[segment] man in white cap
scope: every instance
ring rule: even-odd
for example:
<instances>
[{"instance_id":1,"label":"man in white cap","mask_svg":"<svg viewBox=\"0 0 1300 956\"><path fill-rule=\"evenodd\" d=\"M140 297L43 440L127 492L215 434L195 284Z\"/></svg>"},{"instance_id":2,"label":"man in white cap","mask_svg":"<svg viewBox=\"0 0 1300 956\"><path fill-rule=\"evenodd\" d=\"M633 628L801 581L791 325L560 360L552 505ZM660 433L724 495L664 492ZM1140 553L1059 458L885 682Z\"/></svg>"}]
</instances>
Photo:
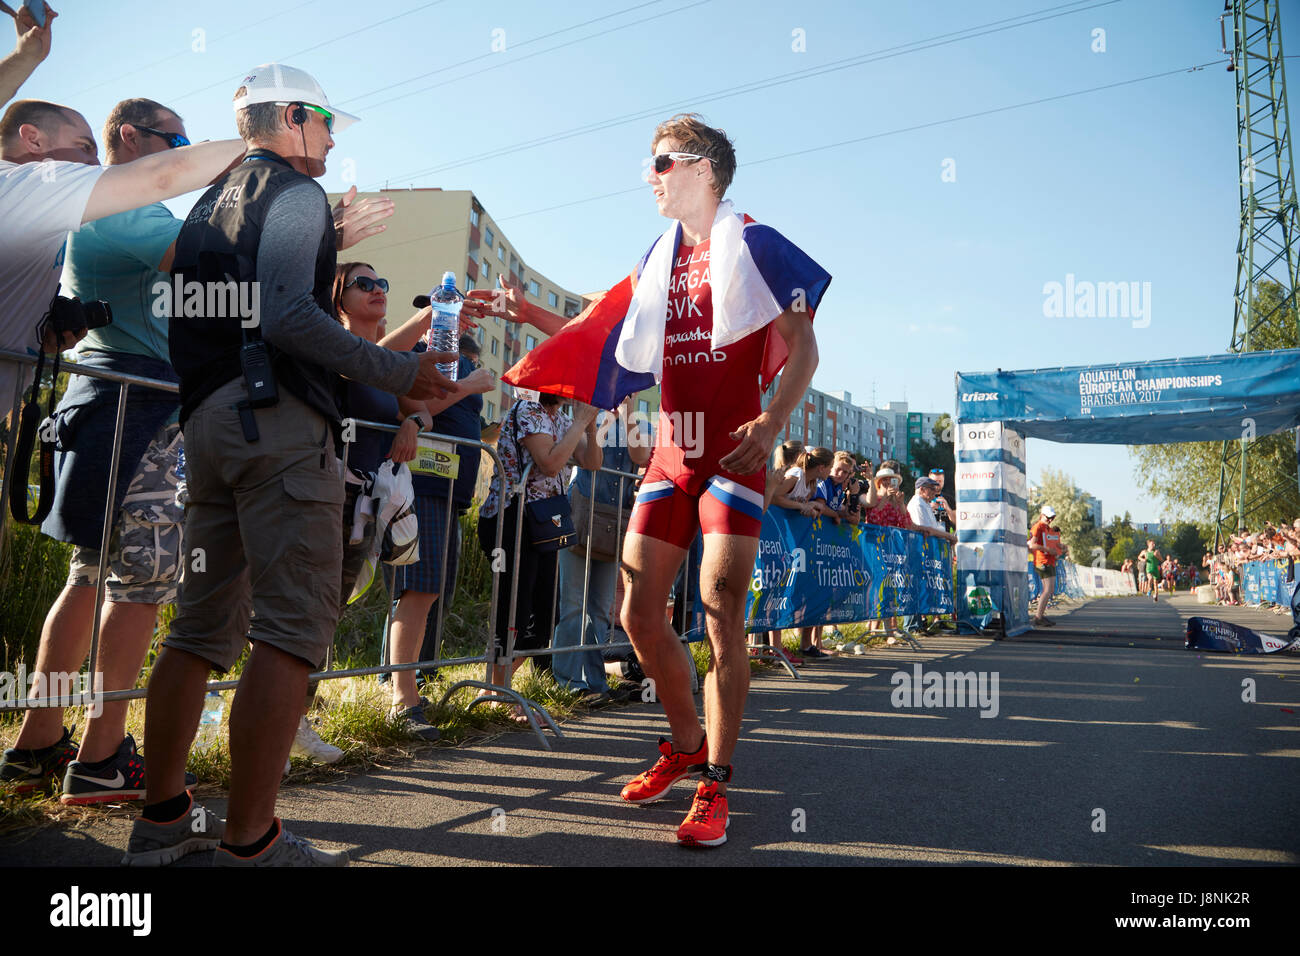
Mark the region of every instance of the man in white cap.
<instances>
[{"instance_id":1,"label":"man in white cap","mask_svg":"<svg viewBox=\"0 0 1300 956\"><path fill-rule=\"evenodd\" d=\"M344 128L357 118L332 109L318 83L302 70L270 63L246 75L235 94L236 123L249 151L243 162L201 196L176 238L170 355L179 379L189 498L185 519L186 552L191 557L181 581L177 613L153 671L146 710L146 806L134 824L124 864L159 865L220 842L214 863L237 866L346 866L346 853L322 851L286 832L274 812L280 779L299 721L310 672L323 664L337 622L342 533L341 421L336 399L338 375L413 399L441 398L457 390L435 367L455 354L393 352L348 333L330 314L338 241L324 190L312 178L323 174L334 127ZM196 731L209 671L229 671L250 640L253 646L230 711L231 775L225 830L184 788L184 761ZM234 298L257 307L230 315Z\"/></svg>"},{"instance_id":2,"label":"man in white cap","mask_svg":"<svg viewBox=\"0 0 1300 956\"><path fill-rule=\"evenodd\" d=\"M1040 520L1032 527L1028 540L1028 547L1033 556L1036 569L1042 584L1037 610L1032 622L1035 627L1054 626L1055 622L1045 616L1045 612L1054 592L1057 557L1062 553L1061 535L1059 529L1052 524L1057 514L1052 506L1044 504L1040 514Z\"/></svg>"}]
</instances>

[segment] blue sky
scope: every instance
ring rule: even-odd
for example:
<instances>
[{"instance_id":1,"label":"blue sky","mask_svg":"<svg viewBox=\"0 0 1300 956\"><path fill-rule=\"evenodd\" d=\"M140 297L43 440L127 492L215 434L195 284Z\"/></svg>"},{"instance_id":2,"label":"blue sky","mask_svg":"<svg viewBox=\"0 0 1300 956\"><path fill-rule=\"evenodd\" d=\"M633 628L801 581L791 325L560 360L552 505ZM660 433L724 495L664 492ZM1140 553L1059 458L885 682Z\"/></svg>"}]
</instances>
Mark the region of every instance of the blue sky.
<instances>
[{"instance_id":1,"label":"blue sky","mask_svg":"<svg viewBox=\"0 0 1300 956\"><path fill-rule=\"evenodd\" d=\"M236 0L163 5L129 2L62 5L53 53L22 93L74 105L97 130L116 100L147 95L178 110L194 140L234 135L230 100L238 79L252 66L277 59L313 72L334 103L364 120L339 136L322 185L339 191L347 167L362 188L412 185L474 190L533 267L570 287L590 292L618 281L663 226L638 173L656 120L694 108L734 137L740 168L729 195L740 209L786 233L835 276L816 321L822 359L813 384L825 390L848 389L858 403L907 399L916 410L952 410L955 372L1113 362L1223 352L1231 326L1238 206L1233 83L1221 62L1217 0L838 2L779 3L768 0L573 0L567 3ZM1064 469L1113 512L1155 521L1160 509L1134 490L1133 465L1125 448L1029 442L1030 480L1046 465ZM1150 325L1141 329L1125 318L1046 318L1043 286L1069 274L1078 280L1150 283ZM1067 94L1171 71L1172 75L1073 96ZM381 263L382 236L363 249ZM1296 50L1294 15L1285 29L1289 47ZM983 27L984 35L955 39L948 35Z\"/></svg>"}]
</instances>

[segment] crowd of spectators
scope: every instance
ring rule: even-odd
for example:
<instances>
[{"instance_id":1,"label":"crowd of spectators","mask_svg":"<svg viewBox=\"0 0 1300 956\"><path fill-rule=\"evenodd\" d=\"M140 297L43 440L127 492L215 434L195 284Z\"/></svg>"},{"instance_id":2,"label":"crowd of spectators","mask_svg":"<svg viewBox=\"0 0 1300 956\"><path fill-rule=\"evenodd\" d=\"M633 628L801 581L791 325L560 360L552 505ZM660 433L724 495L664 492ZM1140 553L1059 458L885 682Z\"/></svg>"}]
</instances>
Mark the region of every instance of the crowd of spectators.
<instances>
[{"instance_id":1,"label":"crowd of spectators","mask_svg":"<svg viewBox=\"0 0 1300 956\"><path fill-rule=\"evenodd\" d=\"M556 395L518 396L496 424L481 421L482 394L498 386L463 336L455 384L436 369L452 356L431 350L429 305L389 332L387 283L380 268L337 255L383 229L392 201L348 196L331 210L318 183L335 134L356 119L332 108L314 78L290 67L254 67L234 93L236 139L191 146L182 116L159 101L137 97L117 103L102 128L106 167L90 124L70 106L18 99L0 117L1 298L0 348L50 357L75 346L78 367L172 383L179 391L131 388L119 437L116 381L76 375L57 408L54 497L42 531L74 546L66 586L46 618L37 659L45 671L77 672L89 650L99 577L105 578L99 663L108 692L135 686L162 606L176 602L178 611L155 664L146 713L150 773L126 728L126 702L107 705L77 743L57 708L32 708L0 765L0 781L23 792L61 778L65 804L145 800L133 829L126 861L153 865L219 843L223 865L339 865L346 860L288 835L273 814L280 776L291 752L330 762L342 755L317 737L308 716L315 696L307 674L324 664L341 611L371 580L383 542L367 516L368 491L385 461L412 470L410 511L418 518L418 557L383 576L396 605L388 661L407 666L391 679L391 713L419 737L438 739L410 666L426 654L430 613L454 586L461 546L458 517L472 506L480 456L476 446L457 446L460 469L454 477L421 468L421 432L477 441L492 431L502 465L478 511L479 544L502 576L494 632L498 649L538 650L604 643L612 631L618 584L613 556L510 546L520 507L560 495L630 511L632 483L593 477L594 468L635 472L649 457L626 405L614 414L579 405L569 415ZM908 501L898 462L860 463L849 453L788 442L777 450L764 503L840 524L881 524L955 541L941 470L919 478ZM193 802L184 768L209 674L229 669L253 642L231 717L232 785L226 825ZM174 309L172 280L261 286L260 323L251 315ZM40 28L25 7L16 15L17 47L0 65L2 107L51 51L53 12ZM41 324L63 279L67 293L112 302L111 325L56 334ZM596 651L550 663L561 686L608 700L604 661ZM0 362L0 400L31 383L25 367ZM160 200L207 188L185 221L174 218ZM258 348L279 385L273 402L256 397ZM824 658L819 627L801 631L801 655ZM488 300L478 296L464 305L464 327L488 312ZM348 419L384 423L396 432L343 428ZM500 569L494 532L499 517L508 531ZM494 683L508 685L517 662L500 661ZM511 492L530 465L522 501ZM198 552L204 565L186 570L187 556Z\"/></svg>"},{"instance_id":2,"label":"crowd of spectators","mask_svg":"<svg viewBox=\"0 0 1300 956\"><path fill-rule=\"evenodd\" d=\"M1245 531L1230 536L1226 542L1220 542L1216 548L1204 554L1200 565L1205 569L1206 583L1214 586L1216 603L1227 605L1241 605L1243 601L1241 585L1245 566L1253 562L1285 561L1287 580L1293 580L1296 559L1300 557L1300 517L1289 524L1266 522L1261 530L1254 532Z\"/></svg>"},{"instance_id":3,"label":"crowd of spectators","mask_svg":"<svg viewBox=\"0 0 1300 956\"><path fill-rule=\"evenodd\" d=\"M253 68L234 92L234 138L192 146L180 114L157 101L138 97L117 103L102 128L107 167L89 123L71 107L30 98L8 102L51 51L56 13L46 5L44 26L24 7L14 13L17 47L0 65L0 235L0 296L7 304L0 326L0 348L49 357L76 346L76 366L108 377L74 376L41 439L54 445L54 476L41 490L42 531L73 546L67 583L45 620L36 662L40 673L77 673L89 648L101 574L106 586L97 669L108 692L135 686L161 605L176 601L177 612L154 664L146 710L150 770L125 729L126 702L106 705L77 745L57 706L27 709L17 740L0 761L0 782L21 794L62 779L62 802L80 804L145 799L144 811L133 827L126 862L158 865L197 849L216 848L222 865L341 865L347 857L318 850L284 831L274 813L275 794L291 748L323 760L338 759L303 718L309 672L324 663L351 582L339 577L353 522L345 519L344 447L354 443L353 468L414 458L416 436L434 416L492 386L465 367L459 387L437 370L451 353L412 354L430 324L427 306L403 326L404 341L383 341L387 283L366 263L336 265L337 253L382 230L393 203L349 195L331 210L318 183L335 133L356 119L332 108L310 75L278 64ZM222 822L192 801L185 765L211 670L227 671L252 642L230 717L232 778L228 820ZM418 611L427 609L449 542L447 533L393 590ZM416 732L428 731L412 682L398 677L393 708ZM398 431L359 441L342 426L347 412L389 424ZM116 377L130 375L178 385L180 393L138 386L129 391L120 427ZM33 379L26 366L0 365L0 394L6 403ZM160 200L207 188L183 223ZM56 295L60 290L110 305L98 322ZM393 653L414 659L424 632L424 619ZM177 308L180 292L195 283L205 290L195 311Z\"/></svg>"}]
</instances>

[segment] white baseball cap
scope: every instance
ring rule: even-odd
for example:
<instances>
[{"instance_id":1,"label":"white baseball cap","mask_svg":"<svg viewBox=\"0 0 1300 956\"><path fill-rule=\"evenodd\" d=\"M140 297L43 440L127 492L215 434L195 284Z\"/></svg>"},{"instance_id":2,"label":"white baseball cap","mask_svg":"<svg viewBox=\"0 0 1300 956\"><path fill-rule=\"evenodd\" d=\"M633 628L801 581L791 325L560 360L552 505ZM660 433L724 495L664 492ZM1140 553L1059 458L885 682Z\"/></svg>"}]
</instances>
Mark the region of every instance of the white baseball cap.
<instances>
[{"instance_id":1,"label":"white baseball cap","mask_svg":"<svg viewBox=\"0 0 1300 956\"><path fill-rule=\"evenodd\" d=\"M1057 515L1053 507L1049 505L1044 505L1041 510L1041 514L1052 519Z\"/></svg>"},{"instance_id":2,"label":"white baseball cap","mask_svg":"<svg viewBox=\"0 0 1300 956\"><path fill-rule=\"evenodd\" d=\"M323 90L314 78L304 71L281 64L272 63L256 66L241 81L233 102L235 112L259 103L302 103L326 109L334 116L333 133L338 133L360 119L356 116L331 107Z\"/></svg>"}]
</instances>

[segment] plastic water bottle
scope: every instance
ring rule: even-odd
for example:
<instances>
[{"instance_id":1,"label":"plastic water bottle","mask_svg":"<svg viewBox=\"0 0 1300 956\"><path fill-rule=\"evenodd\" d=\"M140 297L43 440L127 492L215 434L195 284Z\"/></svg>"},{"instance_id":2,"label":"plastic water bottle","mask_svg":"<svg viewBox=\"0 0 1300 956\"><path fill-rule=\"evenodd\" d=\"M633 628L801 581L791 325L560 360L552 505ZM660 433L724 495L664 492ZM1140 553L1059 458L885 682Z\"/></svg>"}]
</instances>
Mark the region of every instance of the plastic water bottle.
<instances>
[{"instance_id":1,"label":"plastic water bottle","mask_svg":"<svg viewBox=\"0 0 1300 956\"><path fill-rule=\"evenodd\" d=\"M221 720L225 702L218 691L210 691L205 698L195 742L195 747L200 750L206 750L213 746L219 739Z\"/></svg>"},{"instance_id":2,"label":"plastic water bottle","mask_svg":"<svg viewBox=\"0 0 1300 956\"><path fill-rule=\"evenodd\" d=\"M455 287L455 274L449 271L444 273L442 283L430 293L432 313L428 345L431 352L459 352L459 315L464 297ZM456 380L458 371L458 359L448 363L440 363L436 366L439 372L452 381Z\"/></svg>"}]
</instances>

